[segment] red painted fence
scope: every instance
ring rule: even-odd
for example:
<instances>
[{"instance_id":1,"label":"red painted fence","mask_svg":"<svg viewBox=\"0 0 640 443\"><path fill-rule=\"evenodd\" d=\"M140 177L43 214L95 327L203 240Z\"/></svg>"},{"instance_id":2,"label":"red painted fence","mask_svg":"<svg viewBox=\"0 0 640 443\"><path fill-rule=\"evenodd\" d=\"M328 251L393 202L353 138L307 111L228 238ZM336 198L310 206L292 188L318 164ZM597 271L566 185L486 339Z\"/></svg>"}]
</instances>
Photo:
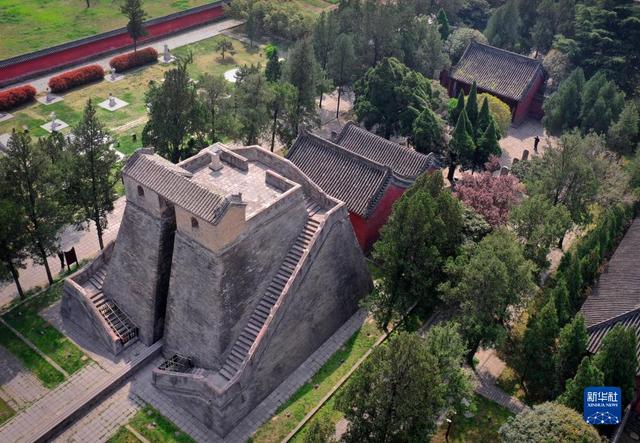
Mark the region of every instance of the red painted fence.
<instances>
[{"instance_id":1,"label":"red painted fence","mask_svg":"<svg viewBox=\"0 0 640 443\"><path fill-rule=\"evenodd\" d=\"M118 51L132 46L133 42L127 33L126 28L121 28L116 30L23 55L0 61L0 87L23 80L58 69L84 62L94 58ZM219 1L209 4L148 21L146 25L148 35L138 42L143 44L187 29L203 25L220 18L225 14L223 8L227 1Z\"/></svg>"}]
</instances>

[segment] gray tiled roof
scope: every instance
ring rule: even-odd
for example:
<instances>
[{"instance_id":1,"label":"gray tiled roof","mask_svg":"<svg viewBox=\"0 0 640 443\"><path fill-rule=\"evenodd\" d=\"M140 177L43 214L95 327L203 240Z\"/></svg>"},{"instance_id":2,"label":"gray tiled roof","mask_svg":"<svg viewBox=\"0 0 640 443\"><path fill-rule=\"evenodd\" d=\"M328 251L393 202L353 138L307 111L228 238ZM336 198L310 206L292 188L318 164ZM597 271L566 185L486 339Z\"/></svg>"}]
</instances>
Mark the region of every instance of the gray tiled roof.
<instances>
[{"instance_id":1,"label":"gray tiled roof","mask_svg":"<svg viewBox=\"0 0 640 443\"><path fill-rule=\"evenodd\" d=\"M397 144L361 128L352 122L348 122L343 128L335 143L342 147L382 165L390 167L394 173L405 178L414 179L431 168L437 168L434 154L425 155Z\"/></svg>"},{"instance_id":2,"label":"gray tiled roof","mask_svg":"<svg viewBox=\"0 0 640 443\"><path fill-rule=\"evenodd\" d=\"M457 65L452 69L451 78L469 84L476 80L478 88L518 101L523 98L537 75L542 72L542 63L538 60L498 48L472 41L467 48Z\"/></svg>"},{"instance_id":3,"label":"gray tiled roof","mask_svg":"<svg viewBox=\"0 0 640 443\"><path fill-rule=\"evenodd\" d=\"M587 351L593 354L597 352L601 345L604 338L610 330L614 328L618 323L626 327L634 330L638 339L637 341L636 352L637 359L640 361L640 310L620 318L618 321L608 323L598 326L596 326L590 330L587 345ZM640 365L637 371L640 372Z\"/></svg>"},{"instance_id":4,"label":"gray tiled roof","mask_svg":"<svg viewBox=\"0 0 640 443\"><path fill-rule=\"evenodd\" d=\"M392 169L369 160L318 136L302 131L287 154L287 158L291 161L325 192L338 199L345 202L349 210L365 218L370 216L385 191L392 176Z\"/></svg>"},{"instance_id":5,"label":"gray tiled roof","mask_svg":"<svg viewBox=\"0 0 640 443\"><path fill-rule=\"evenodd\" d=\"M147 150L141 149L131 156L123 169L123 174L129 177L152 190L178 206L199 217L209 222L216 224L227 209L229 202L222 194L206 188L190 180L192 174L186 170Z\"/></svg>"},{"instance_id":6,"label":"gray tiled roof","mask_svg":"<svg viewBox=\"0 0 640 443\"><path fill-rule=\"evenodd\" d=\"M584 315L589 329L596 325L611 321L626 314L640 309L640 218L636 218L633 222L608 264L607 269L600 277L592 293L584 303L581 310Z\"/></svg>"}]
</instances>

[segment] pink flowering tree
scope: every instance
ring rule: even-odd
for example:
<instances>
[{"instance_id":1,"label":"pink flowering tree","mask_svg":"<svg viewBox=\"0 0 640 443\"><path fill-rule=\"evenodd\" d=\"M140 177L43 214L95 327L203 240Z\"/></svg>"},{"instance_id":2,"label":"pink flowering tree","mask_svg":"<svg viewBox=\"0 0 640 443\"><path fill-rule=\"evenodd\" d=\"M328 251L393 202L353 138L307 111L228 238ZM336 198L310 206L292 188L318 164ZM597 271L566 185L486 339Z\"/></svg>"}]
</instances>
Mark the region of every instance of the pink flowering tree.
<instances>
[{"instance_id":1,"label":"pink flowering tree","mask_svg":"<svg viewBox=\"0 0 640 443\"><path fill-rule=\"evenodd\" d=\"M467 205L471 207L484 217L489 224L494 227L507 223L509 211L520 199L523 191L523 187L517 178L511 175L505 176L495 176L489 172L474 175L467 173L463 174L461 179L457 182L455 193L458 198Z\"/></svg>"}]
</instances>

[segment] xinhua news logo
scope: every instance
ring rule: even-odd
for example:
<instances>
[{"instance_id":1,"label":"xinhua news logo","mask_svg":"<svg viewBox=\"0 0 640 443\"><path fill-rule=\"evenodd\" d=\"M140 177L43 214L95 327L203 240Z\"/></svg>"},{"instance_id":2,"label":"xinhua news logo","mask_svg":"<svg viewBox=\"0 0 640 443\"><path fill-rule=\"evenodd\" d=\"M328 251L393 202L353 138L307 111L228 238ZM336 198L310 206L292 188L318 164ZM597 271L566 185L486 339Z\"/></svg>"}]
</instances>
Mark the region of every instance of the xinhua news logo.
<instances>
[{"instance_id":1,"label":"xinhua news logo","mask_svg":"<svg viewBox=\"0 0 640 443\"><path fill-rule=\"evenodd\" d=\"M584 389L584 420L588 423L594 425L612 425L619 424L621 420L621 390L617 387L588 387Z\"/></svg>"}]
</instances>

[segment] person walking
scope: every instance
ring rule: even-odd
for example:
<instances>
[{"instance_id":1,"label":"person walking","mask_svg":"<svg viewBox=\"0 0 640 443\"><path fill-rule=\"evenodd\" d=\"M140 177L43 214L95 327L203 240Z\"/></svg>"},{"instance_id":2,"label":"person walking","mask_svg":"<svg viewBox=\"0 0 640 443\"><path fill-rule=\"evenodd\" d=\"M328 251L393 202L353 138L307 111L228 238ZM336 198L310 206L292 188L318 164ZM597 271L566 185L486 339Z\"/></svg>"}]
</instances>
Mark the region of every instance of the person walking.
<instances>
[{"instance_id":1,"label":"person walking","mask_svg":"<svg viewBox=\"0 0 640 443\"><path fill-rule=\"evenodd\" d=\"M538 153L538 147L540 140L539 136L536 136L534 139L534 152L537 153Z\"/></svg>"}]
</instances>

